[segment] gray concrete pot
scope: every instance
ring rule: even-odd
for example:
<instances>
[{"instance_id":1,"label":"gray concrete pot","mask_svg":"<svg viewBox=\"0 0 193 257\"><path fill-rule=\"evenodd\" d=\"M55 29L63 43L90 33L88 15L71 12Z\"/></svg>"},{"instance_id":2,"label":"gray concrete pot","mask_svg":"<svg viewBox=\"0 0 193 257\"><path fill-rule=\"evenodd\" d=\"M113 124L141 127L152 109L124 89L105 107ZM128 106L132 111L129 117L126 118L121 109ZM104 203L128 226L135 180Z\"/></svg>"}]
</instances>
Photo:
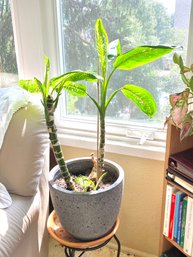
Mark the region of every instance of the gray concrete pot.
<instances>
[{"instance_id":1,"label":"gray concrete pot","mask_svg":"<svg viewBox=\"0 0 193 257\"><path fill-rule=\"evenodd\" d=\"M54 183L55 179L60 177L60 174L58 166L54 167L49 174L49 185L52 202L61 223L69 233L80 240L89 241L102 237L110 231L115 223L117 217L119 213L121 203L123 187L124 175L123 169L118 165L112 161L106 160L105 163L105 170L115 175L117 179L114 183L107 188L98 190L93 192L88 192L84 193L69 191L61 188ZM90 158L79 158L67 161L67 165L71 174L78 174L84 170L92 169L92 162Z\"/></svg>"}]
</instances>

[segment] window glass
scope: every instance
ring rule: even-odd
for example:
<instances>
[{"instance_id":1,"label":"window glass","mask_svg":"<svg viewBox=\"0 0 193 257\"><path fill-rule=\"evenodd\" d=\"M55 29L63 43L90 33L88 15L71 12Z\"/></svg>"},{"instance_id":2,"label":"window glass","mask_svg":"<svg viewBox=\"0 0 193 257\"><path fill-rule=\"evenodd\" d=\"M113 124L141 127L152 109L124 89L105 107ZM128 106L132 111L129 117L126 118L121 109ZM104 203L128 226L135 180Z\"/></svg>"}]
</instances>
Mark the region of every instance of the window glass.
<instances>
[{"instance_id":1,"label":"window glass","mask_svg":"<svg viewBox=\"0 0 193 257\"><path fill-rule=\"evenodd\" d=\"M165 45L176 46L176 51L186 58L189 23L191 4L191 0L121 0L60 0L58 5L59 9L59 27L61 34L62 63L64 72L75 69L89 70L91 69L97 71L97 54L95 48L95 39L94 32L95 22L97 18L101 18L109 36L109 41L120 39L122 48L122 52L127 51L132 48L139 45ZM157 112L154 118L150 119L144 114L140 112L136 106L121 95L117 95L109 106L107 115L110 120L120 121L135 125L139 123L145 125L163 128L163 123L169 112L168 94L182 90L183 85L180 78L178 68L172 63L172 53L159 60L146 66L129 71L119 71L114 74L112 82L110 86L112 89L119 88L125 84L130 83L144 87L150 91L155 97L157 105ZM91 101L87 98L79 98L66 95L65 102L65 111L63 107L63 114L69 117L93 117L95 114L95 107ZM96 85L89 85L89 94L96 95Z\"/></svg>"},{"instance_id":2,"label":"window glass","mask_svg":"<svg viewBox=\"0 0 193 257\"><path fill-rule=\"evenodd\" d=\"M11 85L16 82L18 78L17 75L18 72L17 69L16 57L15 50L13 32L11 14L9 0L0 0L0 87Z\"/></svg>"}]
</instances>

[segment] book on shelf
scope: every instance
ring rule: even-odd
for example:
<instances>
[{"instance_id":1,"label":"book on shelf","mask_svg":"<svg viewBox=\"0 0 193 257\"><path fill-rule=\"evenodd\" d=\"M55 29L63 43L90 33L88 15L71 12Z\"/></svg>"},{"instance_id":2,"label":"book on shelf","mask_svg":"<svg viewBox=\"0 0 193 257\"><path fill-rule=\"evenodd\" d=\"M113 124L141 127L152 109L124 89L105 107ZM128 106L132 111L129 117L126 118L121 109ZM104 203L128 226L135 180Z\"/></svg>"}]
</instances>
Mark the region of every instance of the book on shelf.
<instances>
[{"instance_id":1,"label":"book on shelf","mask_svg":"<svg viewBox=\"0 0 193 257\"><path fill-rule=\"evenodd\" d=\"M181 226L180 241L180 243L179 243L182 248L184 245L185 228L186 223L186 219L187 205L187 198L189 197L185 196L183 199L182 204L182 211Z\"/></svg>"},{"instance_id":2,"label":"book on shelf","mask_svg":"<svg viewBox=\"0 0 193 257\"><path fill-rule=\"evenodd\" d=\"M177 242L177 234L179 229L178 227L179 221L180 207L180 203L185 196L186 194L184 192L178 191L176 193L176 201L175 206L174 217L174 221L173 236L173 240Z\"/></svg>"},{"instance_id":3,"label":"book on shelf","mask_svg":"<svg viewBox=\"0 0 193 257\"><path fill-rule=\"evenodd\" d=\"M164 219L163 234L168 237L169 232L170 220L171 203L172 201L172 193L174 192L175 188L172 186L167 184L166 189L166 195L165 206Z\"/></svg>"},{"instance_id":4,"label":"book on shelf","mask_svg":"<svg viewBox=\"0 0 193 257\"><path fill-rule=\"evenodd\" d=\"M182 223L182 213L183 199L180 201L179 208L179 215L178 219L177 232L177 237L176 241L179 245L180 244L181 230L182 225L181 227Z\"/></svg>"},{"instance_id":5,"label":"book on shelf","mask_svg":"<svg viewBox=\"0 0 193 257\"><path fill-rule=\"evenodd\" d=\"M193 148L190 148L190 149L170 155L168 161L168 167L175 171L190 181L192 181L193 183Z\"/></svg>"},{"instance_id":6,"label":"book on shelf","mask_svg":"<svg viewBox=\"0 0 193 257\"><path fill-rule=\"evenodd\" d=\"M173 239L173 235L174 221L174 215L176 200L176 194L175 190L174 190L171 196L171 205L170 210L169 223L168 238Z\"/></svg>"},{"instance_id":7,"label":"book on shelf","mask_svg":"<svg viewBox=\"0 0 193 257\"><path fill-rule=\"evenodd\" d=\"M174 170L170 168L169 167L166 171L166 178L167 180L175 183L181 186L185 189L192 193L193 193L193 183L187 179L185 178Z\"/></svg>"},{"instance_id":8,"label":"book on shelf","mask_svg":"<svg viewBox=\"0 0 193 257\"><path fill-rule=\"evenodd\" d=\"M184 252L191 256L192 256L192 254L193 246L192 248L193 242L193 197L192 199L189 195L187 198L187 205L186 220L185 229L184 240L184 244L183 248Z\"/></svg>"}]
</instances>

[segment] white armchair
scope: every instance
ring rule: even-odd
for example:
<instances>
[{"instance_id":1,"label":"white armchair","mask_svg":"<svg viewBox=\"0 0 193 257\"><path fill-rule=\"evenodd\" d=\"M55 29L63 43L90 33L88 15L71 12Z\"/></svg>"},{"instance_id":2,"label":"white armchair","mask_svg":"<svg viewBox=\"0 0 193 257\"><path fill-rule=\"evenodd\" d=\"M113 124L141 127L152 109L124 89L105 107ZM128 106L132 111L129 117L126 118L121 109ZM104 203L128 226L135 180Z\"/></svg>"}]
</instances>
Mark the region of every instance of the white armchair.
<instances>
[{"instance_id":1,"label":"white armchair","mask_svg":"<svg viewBox=\"0 0 193 257\"><path fill-rule=\"evenodd\" d=\"M0 181L7 189L11 197L13 202L11 206L5 209L0 209L0 257L48 257L48 247L46 223L47 219L49 193L47 180L47 176L49 169L49 142L44 119L44 115L40 107L31 103L26 107L22 108L15 113L6 132L3 144L0 150Z\"/></svg>"}]
</instances>

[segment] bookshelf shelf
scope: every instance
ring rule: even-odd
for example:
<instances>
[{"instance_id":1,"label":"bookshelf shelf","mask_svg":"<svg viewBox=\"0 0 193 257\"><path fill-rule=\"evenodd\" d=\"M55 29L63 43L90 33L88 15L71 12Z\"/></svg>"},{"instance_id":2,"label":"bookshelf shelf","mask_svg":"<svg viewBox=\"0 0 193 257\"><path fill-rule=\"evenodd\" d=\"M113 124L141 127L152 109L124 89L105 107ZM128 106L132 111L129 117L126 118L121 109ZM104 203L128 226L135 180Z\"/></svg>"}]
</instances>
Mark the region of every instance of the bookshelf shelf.
<instances>
[{"instance_id":1,"label":"bookshelf shelf","mask_svg":"<svg viewBox=\"0 0 193 257\"><path fill-rule=\"evenodd\" d=\"M182 252L185 256L190 257L192 257L184 252L182 247L181 247L174 241L165 236L164 235L165 240L167 240L170 244L174 246Z\"/></svg>"},{"instance_id":2,"label":"bookshelf shelf","mask_svg":"<svg viewBox=\"0 0 193 257\"><path fill-rule=\"evenodd\" d=\"M167 181L167 184L169 184L173 186L179 190L187 194L188 195L193 198L193 193L192 193L185 189L181 186L173 182L169 181Z\"/></svg>"},{"instance_id":3,"label":"bookshelf shelf","mask_svg":"<svg viewBox=\"0 0 193 257\"><path fill-rule=\"evenodd\" d=\"M164 168L163 187L163 195L161 220L160 243L160 252L159 250L160 255L164 252L173 247L175 247L182 252L185 256L190 257L192 257L191 256L184 252L182 247L174 241L164 235L163 236L164 218L166 199L166 191L167 185L171 185L172 186L176 189L181 191L192 198L193 198L193 193L190 192L174 182L168 181L166 178L166 170L168 167L168 160L170 155L183 151L188 149L193 148L193 136L186 138L182 141L180 141L180 129L178 129L174 126L172 124L168 124L167 133L166 147L165 160Z\"/></svg>"}]
</instances>

